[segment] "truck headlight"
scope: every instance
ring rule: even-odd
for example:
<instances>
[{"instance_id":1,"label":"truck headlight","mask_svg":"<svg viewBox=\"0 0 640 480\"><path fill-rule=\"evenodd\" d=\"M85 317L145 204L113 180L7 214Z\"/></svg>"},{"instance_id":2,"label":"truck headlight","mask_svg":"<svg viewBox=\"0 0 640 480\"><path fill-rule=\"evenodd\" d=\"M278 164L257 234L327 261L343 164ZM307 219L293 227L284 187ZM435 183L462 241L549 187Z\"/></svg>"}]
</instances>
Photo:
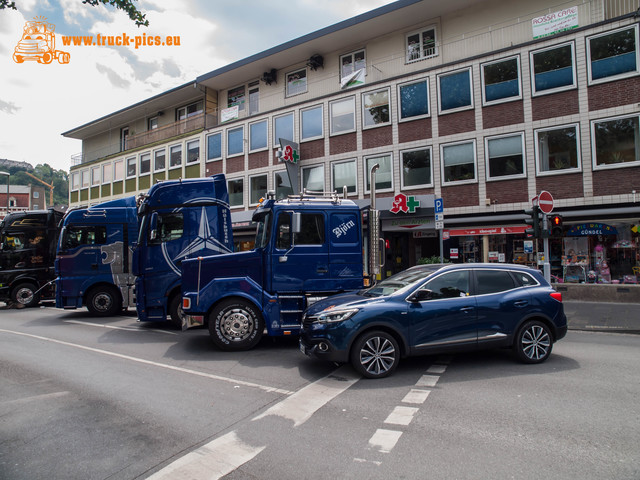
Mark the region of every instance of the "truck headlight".
<instances>
[{"instance_id":1,"label":"truck headlight","mask_svg":"<svg viewBox=\"0 0 640 480\"><path fill-rule=\"evenodd\" d=\"M350 318L354 315L360 310L357 309L345 309L341 310L333 310L321 313L316 316L318 323L332 323L345 321Z\"/></svg>"}]
</instances>

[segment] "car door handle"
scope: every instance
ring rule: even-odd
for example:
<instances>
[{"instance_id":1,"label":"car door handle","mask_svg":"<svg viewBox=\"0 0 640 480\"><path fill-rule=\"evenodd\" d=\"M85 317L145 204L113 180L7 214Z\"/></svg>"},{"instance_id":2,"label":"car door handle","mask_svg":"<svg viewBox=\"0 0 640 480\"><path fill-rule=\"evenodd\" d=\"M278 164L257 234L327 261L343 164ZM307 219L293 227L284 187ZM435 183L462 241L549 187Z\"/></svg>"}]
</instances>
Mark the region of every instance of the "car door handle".
<instances>
[{"instance_id":1,"label":"car door handle","mask_svg":"<svg viewBox=\"0 0 640 480\"><path fill-rule=\"evenodd\" d=\"M470 312L470 311L474 310L474 308L473 306L469 306L467 307L462 307L460 310L466 313Z\"/></svg>"},{"instance_id":2,"label":"car door handle","mask_svg":"<svg viewBox=\"0 0 640 480\"><path fill-rule=\"evenodd\" d=\"M514 306L519 307L523 307L529 304L530 303L526 300L522 300L514 302Z\"/></svg>"}]
</instances>

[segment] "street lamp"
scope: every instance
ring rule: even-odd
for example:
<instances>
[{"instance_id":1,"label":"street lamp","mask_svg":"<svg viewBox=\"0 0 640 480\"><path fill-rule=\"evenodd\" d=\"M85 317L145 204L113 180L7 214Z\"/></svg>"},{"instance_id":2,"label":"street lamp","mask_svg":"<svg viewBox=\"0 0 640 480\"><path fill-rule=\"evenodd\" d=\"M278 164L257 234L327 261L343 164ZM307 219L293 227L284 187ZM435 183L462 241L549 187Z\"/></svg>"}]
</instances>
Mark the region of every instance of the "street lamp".
<instances>
[{"instance_id":1,"label":"street lamp","mask_svg":"<svg viewBox=\"0 0 640 480\"><path fill-rule=\"evenodd\" d=\"M10 173L2 171L0 171L0 175L2 175L6 176L7 180L7 211L5 217L9 214L9 208L10 202L9 198L10 184Z\"/></svg>"}]
</instances>

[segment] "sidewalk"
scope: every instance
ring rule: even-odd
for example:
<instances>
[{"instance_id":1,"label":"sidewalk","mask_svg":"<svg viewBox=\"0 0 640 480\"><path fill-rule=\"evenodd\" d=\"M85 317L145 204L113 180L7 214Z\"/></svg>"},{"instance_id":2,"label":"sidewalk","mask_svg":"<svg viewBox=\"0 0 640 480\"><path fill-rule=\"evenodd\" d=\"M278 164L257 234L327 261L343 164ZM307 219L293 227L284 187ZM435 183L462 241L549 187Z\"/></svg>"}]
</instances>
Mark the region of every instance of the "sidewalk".
<instances>
[{"instance_id":1,"label":"sidewalk","mask_svg":"<svg viewBox=\"0 0 640 480\"><path fill-rule=\"evenodd\" d=\"M570 330L640 334L640 303L622 303L594 302L563 300L564 310L568 320L568 325Z\"/></svg>"}]
</instances>

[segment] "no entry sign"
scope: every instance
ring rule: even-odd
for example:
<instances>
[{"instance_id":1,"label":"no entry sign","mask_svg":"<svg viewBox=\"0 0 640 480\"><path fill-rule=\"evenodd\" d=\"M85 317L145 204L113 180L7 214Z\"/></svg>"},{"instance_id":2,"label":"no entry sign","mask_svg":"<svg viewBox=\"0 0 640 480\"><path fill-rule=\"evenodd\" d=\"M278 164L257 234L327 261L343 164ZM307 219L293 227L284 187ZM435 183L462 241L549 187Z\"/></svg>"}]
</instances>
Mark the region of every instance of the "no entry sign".
<instances>
[{"instance_id":1,"label":"no entry sign","mask_svg":"<svg viewBox=\"0 0 640 480\"><path fill-rule=\"evenodd\" d=\"M546 191L542 191L538 196L538 205L540 209L544 214L548 214L552 212L554 205L554 201L552 195Z\"/></svg>"}]
</instances>

